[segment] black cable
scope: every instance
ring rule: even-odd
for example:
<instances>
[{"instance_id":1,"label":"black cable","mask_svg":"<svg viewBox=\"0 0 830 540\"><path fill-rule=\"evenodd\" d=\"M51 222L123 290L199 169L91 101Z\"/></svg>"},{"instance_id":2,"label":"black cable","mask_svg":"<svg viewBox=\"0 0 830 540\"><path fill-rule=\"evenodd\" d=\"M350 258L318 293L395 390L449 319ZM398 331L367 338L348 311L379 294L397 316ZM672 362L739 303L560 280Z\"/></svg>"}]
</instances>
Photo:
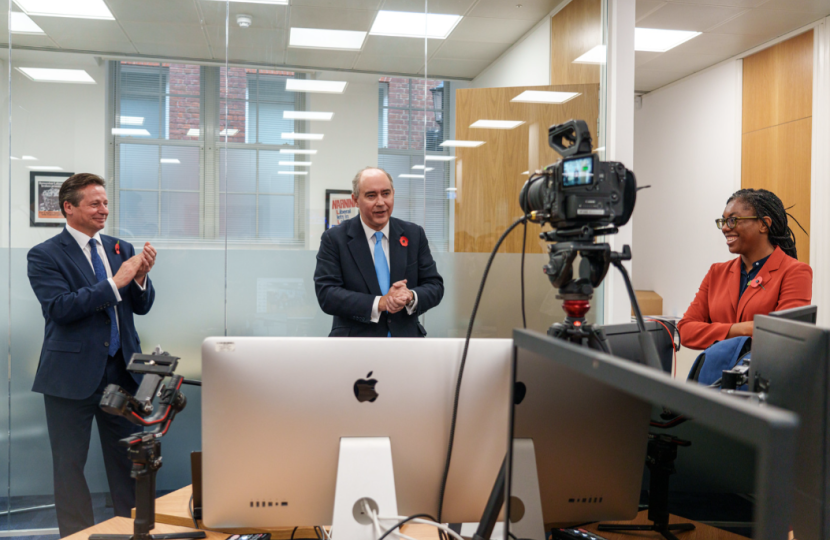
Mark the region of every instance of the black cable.
<instances>
[{"instance_id":1,"label":"black cable","mask_svg":"<svg viewBox=\"0 0 830 540\"><path fill-rule=\"evenodd\" d=\"M195 528L195 529L199 529L199 527L196 518L195 518L192 504L193 502L193 495L191 492L191 494L188 505L188 509Z\"/></svg>"},{"instance_id":2,"label":"black cable","mask_svg":"<svg viewBox=\"0 0 830 540\"><path fill-rule=\"evenodd\" d=\"M415 519L421 518L425 518L437 523L439 522L435 518L428 514L415 514L404 519L399 522L385 532L378 540L383 540L391 534L392 534L394 530L399 528L408 522ZM441 531L441 529L438 530Z\"/></svg>"},{"instance_id":3,"label":"black cable","mask_svg":"<svg viewBox=\"0 0 830 540\"><path fill-rule=\"evenodd\" d=\"M504 240L519 224L527 221L527 216L522 216L513 223L501 236L496 243L487 263L483 274L482 279L476 298L468 327L464 348L457 378L453 407L453 411L450 429L447 454L446 459L439 496L438 520L433 520L440 523L445 492L451 460L460 394L462 379L475 318L489 271L495 256L499 248Z\"/></svg>"},{"instance_id":4,"label":"black cable","mask_svg":"<svg viewBox=\"0 0 830 540\"><path fill-rule=\"evenodd\" d=\"M521 260L521 273L520 277L521 289L521 304L522 314L523 328L527 329L525 302L525 258L527 234L527 220L524 220L522 249Z\"/></svg>"},{"instance_id":5,"label":"black cable","mask_svg":"<svg viewBox=\"0 0 830 540\"><path fill-rule=\"evenodd\" d=\"M322 533L322 530L320 526L314 526L315 533L317 537L317 540L325 540L325 534Z\"/></svg>"},{"instance_id":6,"label":"black cable","mask_svg":"<svg viewBox=\"0 0 830 540\"><path fill-rule=\"evenodd\" d=\"M295 526L292 531L291 535L290 536L290 540L292 540L295 538L295 534L299 527L297 526Z\"/></svg>"}]
</instances>

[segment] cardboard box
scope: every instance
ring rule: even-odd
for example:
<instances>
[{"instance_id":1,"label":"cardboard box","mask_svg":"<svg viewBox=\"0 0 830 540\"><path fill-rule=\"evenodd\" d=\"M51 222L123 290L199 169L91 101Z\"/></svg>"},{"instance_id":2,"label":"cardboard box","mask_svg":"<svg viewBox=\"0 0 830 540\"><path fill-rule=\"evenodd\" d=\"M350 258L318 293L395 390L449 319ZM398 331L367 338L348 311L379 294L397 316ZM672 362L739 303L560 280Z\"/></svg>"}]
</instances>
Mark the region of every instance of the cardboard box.
<instances>
[{"instance_id":1,"label":"cardboard box","mask_svg":"<svg viewBox=\"0 0 830 540\"><path fill-rule=\"evenodd\" d=\"M635 290L635 294L643 316L663 316L663 300L661 296L653 291ZM634 314L632 306L632 317Z\"/></svg>"}]
</instances>

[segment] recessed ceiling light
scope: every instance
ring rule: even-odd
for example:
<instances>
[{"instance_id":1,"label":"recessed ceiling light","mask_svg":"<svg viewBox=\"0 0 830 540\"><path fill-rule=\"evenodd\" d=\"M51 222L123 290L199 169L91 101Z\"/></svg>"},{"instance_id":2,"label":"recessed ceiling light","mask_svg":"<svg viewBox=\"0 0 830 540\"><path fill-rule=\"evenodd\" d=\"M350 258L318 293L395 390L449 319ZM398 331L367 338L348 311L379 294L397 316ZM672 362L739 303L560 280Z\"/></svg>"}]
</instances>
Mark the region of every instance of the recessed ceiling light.
<instances>
[{"instance_id":1,"label":"recessed ceiling light","mask_svg":"<svg viewBox=\"0 0 830 540\"><path fill-rule=\"evenodd\" d=\"M186 135L186 136L191 137L199 137L200 135L200 129L196 129L192 128L190 129L189 129Z\"/></svg>"},{"instance_id":2,"label":"recessed ceiling light","mask_svg":"<svg viewBox=\"0 0 830 540\"><path fill-rule=\"evenodd\" d=\"M439 161L446 162L451 161L456 159L456 157L454 156L427 155L426 155L424 159L426 160L424 161Z\"/></svg>"},{"instance_id":3,"label":"recessed ceiling light","mask_svg":"<svg viewBox=\"0 0 830 540\"><path fill-rule=\"evenodd\" d=\"M131 128L112 128L112 135L123 136L150 136L149 131L145 129Z\"/></svg>"},{"instance_id":4,"label":"recessed ceiling light","mask_svg":"<svg viewBox=\"0 0 830 540\"><path fill-rule=\"evenodd\" d=\"M120 121L121 125L143 125L144 121L144 117L125 116L121 116Z\"/></svg>"},{"instance_id":5,"label":"recessed ceiling light","mask_svg":"<svg viewBox=\"0 0 830 540\"><path fill-rule=\"evenodd\" d=\"M387 11L380 10L377 15L369 34L374 35L405 37L445 39L463 17L459 15L433 14L426 15L421 12L409 12Z\"/></svg>"},{"instance_id":6,"label":"recessed ceiling light","mask_svg":"<svg viewBox=\"0 0 830 540\"><path fill-rule=\"evenodd\" d=\"M13 160L19 160L19 158L12 156L10 156L10 159Z\"/></svg>"},{"instance_id":7,"label":"recessed ceiling light","mask_svg":"<svg viewBox=\"0 0 830 540\"><path fill-rule=\"evenodd\" d=\"M308 172L306 171L278 171L278 175L282 175L303 176L308 174Z\"/></svg>"},{"instance_id":8,"label":"recessed ceiling light","mask_svg":"<svg viewBox=\"0 0 830 540\"><path fill-rule=\"evenodd\" d=\"M64 170L60 167L56 166L29 166L28 169L35 170Z\"/></svg>"},{"instance_id":9,"label":"recessed ceiling light","mask_svg":"<svg viewBox=\"0 0 830 540\"><path fill-rule=\"evenodd\" d=\"M303 133L293 133L282 133L281 136L282 139L298 140L313 140L318 141L323 139L324 134Z\"/></svg>"},{"instance_id":10,"label":"recessed ceiling light","mask_svg":"<svg viewBox=\"0 0 830 540\"><path fill-rule=\"evenodd\" d=\"M446 140L439 145L445 147L478 147L486 143L483 141L459 140Z\"/></svg>"},{"instance_id":11,"label":"recessed ceiling light","mask_svg":"<svg viewBox=\"0 0 830 540\"><path fill-rule=\"evenodd\" d=\"M583 54L573 61L573 63L590 64L606 64L606 45L598 45Z\"/></svg>"},{"instance_id":12,"label":"recessed ceiling light","mask_svg":"<svg viewBox=\"0 0 830 540\"><path fill-rule=\"evenodd\" d=\"M525 171L520 174L524 175L529 175L529 170L527 171Z\"/></svg>"},{"instance_id":13,"label":"recessed ceiling light","mask_svg":"<svg viewBox=\"0 0 830 540\"><path fill-rule=\"evenodd\" d=\"M308 155L312 155L317 154L318 150L315 149L313 150L287 149L281 149L280 152L282 154L289 154Z\"/></svg>"},{"instance_id":14,"label":"recessed ceiling light","mask_svg":"<svg viewBox=\"0 0 830 540\"><path fill-rule=\"evenodd\" d=\"M97 19L114 20L114 17L103 0L13 0L28 15Z\"/></svg>"},{"instance_id":15,"label":"recessed ceiling light","mask_svg":"<svg viewBox=\"0 0 830 540\"><path fill-rule=\"evenodd\" d=\"M424 175L408 174L400 174L399 173L398 178L415 178L424 179L425 177Z\"/></svg>"},{"instance_id":16,"label":"recessed ceiling light","mask_svg":"<svg viewBox=\"0 0 830 540\"><path fill-rule=\"evenodd\" d=\"M497 129L513 129L525 123L524 121L514 121L492 120L479 120L470 125L470 128Z\"/></svg>"},{"instance_id":17,"label":"recessed ceiling light","mask_svg":"<svg viewBox=\"0 0 830 540\"><path fill-rule=\"evenodd\" d=\"M701 32L672 30L655 29L645 28L635 28L635 51L664 52L669 50L701 34Z\"/></svg>"},{"instance_id":18,"label":"recessed ceiling light","mask_svg":"<svg viewBox=\"0 0 830 540\"><path fill-rule=\"evenodd\" d=\"M23 160L33 161L37 161L37 158L28 155L24 155L20 158Z\"/></svg>"},{"instance_id":19,"label":"recessed ceiling light","mask_svg":"<svg viewBox=\"0 0 830 540\"><path fill-rule=\"evenodd\" d=\"M580 93L570 92L540 91L533 91L529 90L523 92L511 100L511 102L536 103L545 104L559 104L564 103L580 95Z\"/></svg>"},{"instance_id":20,"label":"recessed ceiling light","mask_svg":"<svg viewBox=\"0 0 830 540\"><path fill-rule=\"evenodd\" d=\"M290 0L228 0L231 2L249 3L260 4L283 5L288 5ZM214 0L223 2L226 0Z\"/></svg>"},{"instance_id":21,"label":"recessed ceiling light","mask_svg":"<svg viewBox=\"0 0 830 540\"><path fill-rule=\"evenodd\" d=\"M89 84L96 84L94 79L84 70L80 69L31 68L32 67L19 67L15 68L31 80L38 82L66 83Z\"/></svg>"},{"instance_id":22,"label":"recessed ceiling light","mask_svg":"<svg viewBox=\"0 0 830 540\"><path fill-rule=\"evenodd\" d=\"M292 27L290 30L290 36L289 47L300 48L332 49L343 50L361 50L367 34L368 33L360 31L332 30L325 29L303 28L296 28Z\"/></svg>"},{"instance_id":23,"label":"recessed ceiling light","mask_svg":"<svg viewBox=\"0 0 830 540\"><path fill-rule=\"evenodd\" d=\"M11 33L30 34L46 34L29 16L24 13L18 12L11 12Z\"/></svg>"},{"instance_id":24,"label":"recessed ceiling light","mask_svg":"<svg viewBox=\"0 0 830 540\"><path fill-rule=\"evenodd\" d=\"M315 80L301 79L286 79L286 91L317 93L343 93L348 83L344 81Z\"/></svg>"},{"instance_id":25,"label":"recessed ceiling light","mask_svg":"<svg viewBox=\"0 0 830 540\"><path fill-rule=\"evenodd\" d=\"M434 168L430 167L425 168L425 166L423 165L416 165L411 168L414 170L423 170L426 172L428 172L434 170Z\"/></svg>"},{"instance_id":26,"label":"recessed ceiling light","mask_svg":"<svg viewBox=\"0 0 830 540\"><path fill-rule=\"evenodd\" d=\"M171 158L162 158L161 160L160 158L160 163L165 164L180 164L180 160L179 159Z\"/></svg>"},{"instance_id":27,"label":"recessed ceiling light","mask_svg":"<svg viewBox=\"0 0 830 540\"><path fill-rule=\"evenodd\" d=\"M279 165L284 166L311 166L313 162L295 161L281 161L280 160Z\"/></svg>"},{"instance_id":28,"label":"recessed ceiling light","mask_svg":"<svg viewBox=\"0 0 830 540\"><path fill-rule=\"evenodd\" d=\"M231 128L232 129L224 129L219 132L220 137L221 136L227 136L231 137L236 135L239 131L239 129L235 129Z\"/></svg>"},{"instance_id":29,"label":"recessed ceiling light","mask_svg":"<svg viewBox=\"0 0 830 540\"><path fill-rule=\"evenodd\" d=\"M333 116L334 112L320 112L298 111L283 111L283 119L305 120L309 120L330 121Z\"/></svg>"}]
</instances>

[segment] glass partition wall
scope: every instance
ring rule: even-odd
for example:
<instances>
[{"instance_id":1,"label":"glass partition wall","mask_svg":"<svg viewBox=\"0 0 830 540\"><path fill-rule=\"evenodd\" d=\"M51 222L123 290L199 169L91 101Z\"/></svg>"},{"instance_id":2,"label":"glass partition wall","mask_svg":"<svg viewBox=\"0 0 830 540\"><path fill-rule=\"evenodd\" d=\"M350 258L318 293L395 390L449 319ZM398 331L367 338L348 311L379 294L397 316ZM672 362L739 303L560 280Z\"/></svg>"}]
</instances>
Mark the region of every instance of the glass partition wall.
<instances>
[{"instance_id":1,"label":"glass partition wall","mask_svg":"<svg viewBox=\"0 0 830 540\"><path fill-rule=\"evenodd\" d=\"M602 63L571 64L578 56L605 43L601 0L572 0L582 8L579 33L552 32L557 24L576 28L573 15L554 0L521 7L505 2L353 0L335 4L321 0L226 1L208 0L58 2L44 13L43 2L4 1L3 95L0 208L0 319L5 383L0 389L0 494L5 500L0 528L57 538L55 511L53 505L52 461L42 395L31 391L44 339L44 318L27 276L27 252L63 230L56 191L72 173L91 172L106 178L110 212L104 232L141 249L149 241L159 252L151 277L157 294L151 313L135 320L144 351L158 346L181 358L178 373L199 379L201 342L208 336L328 336L333 319L318 307L313 278L320 239L325 229L357 214L351 200L352 178L362 167L380 165L394 178L394 217L422 225L446 287L442 303L421 317L430 339L464 337L485 266L498 237L522 214L517 194L529 175L559 158L547 145L547 127L574 117L588 120L597 148L604 137ZM508 237L492 265L474 327L474 337L506 337L523 322L521 297L522 227ZM524 272L526 326L541 331L564 318L557 292L540 269L548 260L538 224L526 230ZM164 440L164 465L159 474L159 491L174 490L190 483L189 453L201 448L199 387L187 387L188 405ZM93 426L86 473L98 521L112 517L100 442ZM516 100L526 90L577 94L565 103ZM482 120L513 122L508 130L479 125ZM601 291L597 291L588 319L601 314Z\"/></svg>"}]
</instances>

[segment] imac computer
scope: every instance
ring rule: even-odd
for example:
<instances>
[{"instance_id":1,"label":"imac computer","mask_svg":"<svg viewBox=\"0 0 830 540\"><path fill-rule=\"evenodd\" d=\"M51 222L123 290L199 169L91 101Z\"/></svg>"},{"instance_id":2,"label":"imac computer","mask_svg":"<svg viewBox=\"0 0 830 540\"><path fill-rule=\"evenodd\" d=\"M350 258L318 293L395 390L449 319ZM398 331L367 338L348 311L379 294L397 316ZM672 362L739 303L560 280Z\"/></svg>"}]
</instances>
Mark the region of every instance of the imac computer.
<instances>
[{"instance_id":1,"label":"imac computer","mask_svg":"<svg viewBox=\"0 0 830 540\"><path fill-rule=\"evenodd\" d=\"M613 356L633 361L644 365L646 364L638 337L639 331L637 323L624 323L620 324L603 326ZM663 370L671 374L674 358L674 344L673 337L662 324L655 321L646 321L645 326L651 337L657 350ZM666 325L671 329L671 325Z\"/></svg>"},{"instance_id":2,"label":"imac computer","mask_svg":"<svg viewBox=\"0 0 830 540\"><path fill-rule=\"evenodd\" d=\"M515 382L510 426L512 439L508 447L506 491L508 533L518 538L544 540L546 527L555 522L574 522L569 511L580 512L583 520L630 519L636 514L646 453L649 413L653 406L665 406L692 418L697 422L750 445L757 452L754 537L758 540L779 540L787 536L791 520L791 499L798 418L794 413L771 406L762 407L754 403L695 385L687 384L648 367L528 330L514 330L515 356L511 372ZM578 426L561 426L560 410L545 406L557 393L564 403L579 403L583 411ZM578 462L579 454L593 454L604 448L614 448L613 456L605 458L604 466L588 469ZM577 391L559 382L563 380L582 381L582 389L595 388L590 394ZM570 489L569 469L580 468L579 490ZM617 479L618 487L608 486L609 476Z\"/></svg>"},{"instance_id":3,"label":"imac computer","mask_svg":"<svg viewBox=\"0 0 830 540\"><path fill-rule=\"evenodd\" d=\"M755 391L765 393L767 403L798 413L801 423L797 443L792 526L795 538L802 540L825 540L830 537L830 434L828 427L830 380L830 330L803 323L776 317L755 316L749 380Z\"/></svg>"},{"instance_id":4,"label":"imac computer","mask_svg":"<svg viewBox=\"0 0 830 540\"><path fill-rule=\"evenodd\" d=\"M770 313L769 316L782 318L815 325L817 318L817 306L803 306Z\"/></svg>"}]
</instances>

